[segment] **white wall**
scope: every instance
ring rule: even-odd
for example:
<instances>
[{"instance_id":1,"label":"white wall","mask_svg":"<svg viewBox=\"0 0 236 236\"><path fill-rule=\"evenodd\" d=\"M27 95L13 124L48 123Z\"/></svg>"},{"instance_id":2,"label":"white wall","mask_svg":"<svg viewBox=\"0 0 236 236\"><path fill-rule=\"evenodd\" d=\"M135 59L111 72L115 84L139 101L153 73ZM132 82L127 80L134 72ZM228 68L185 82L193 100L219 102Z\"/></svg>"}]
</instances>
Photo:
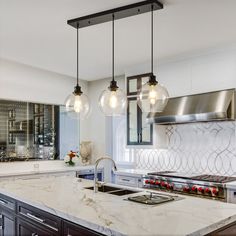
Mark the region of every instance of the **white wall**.
<instances>
[{"instance_id":1,"label":"white wall","mask_svg":"<svg viewBox=\"0 0 236 236\"><path fill-rule=\"evenodd\" d=\"M90 100L92 109L90 115L87 120L81 122L81 138L80 136L81 141L86 140L92 141L93 145L93 158L96 159L99 157L110 154L107 150L106 143L106 139L110 140L105 133L109 133L109 118L105 117L105 116L101 111L98 104L99 97L102 91L106 89L110 85L111 78L104 79L90 82L88 82L88 96ZM122 76L115 79L118 81L118 86L124 90L125 82L124 76ZM86 129L82 130L84 126Z\"/></svg>"},{"instance_id":2,"label":"white wall","mask_svg":"<svg viewBox=\"0 0 236 236\"><path fill-rule=\"evenodd\" d=\"M15 62L6 60L4 59L0 59L0 98L4 99L37 102L53 104L63 104L65 99L73 90L75 83L75 78L36 68ZM87 87L86 82L82 81L81 83L86 93Z\"/></svg>"},{"instance_id":3,"label":"white wall","mask_svg":"<svg viewBox=\"0 0 236 236\"><path fill-rule=\"evenodd\" d=\"M171 96L179 96L188 94L199 93L236 87L236 49L230 49L221 50L205 52L204 54L184 59L180 59L176 58L175 60L168 62L162 63L154 69L158 81L166 86ZM126 68L126 76L140 74L147 72L149 72L150 64L143 64L141 65L137 65L131 68Z\"/></svg>"}]
</instances>

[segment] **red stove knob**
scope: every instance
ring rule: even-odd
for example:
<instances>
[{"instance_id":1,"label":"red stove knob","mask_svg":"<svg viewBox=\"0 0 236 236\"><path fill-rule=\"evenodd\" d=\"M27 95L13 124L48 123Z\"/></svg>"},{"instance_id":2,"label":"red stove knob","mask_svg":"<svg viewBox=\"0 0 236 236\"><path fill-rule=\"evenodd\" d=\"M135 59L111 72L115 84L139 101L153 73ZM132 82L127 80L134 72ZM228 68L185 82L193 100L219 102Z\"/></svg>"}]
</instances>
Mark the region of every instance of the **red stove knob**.
<instances>
[{"instance_id":1,"label":"red stove knob","mask_svg":"<svg viewBox=\"0 0 236 236\"><path fill-rule=\"evenodd\" d=\"M155 185L160 185L160 181L156 180L155 183Z\"/></svg>"},{"instance_id":2,"label":"red stove knob","mask_svg":"<svg viewBox=\"0 0 236 236\"><path fill-rule=\"evenodd\" d=\"M196 192L197 191L197 187L196 186L192 186L191 190Z\"/></svg>"},{"instance_id":3,"label":"red stove knob","mask_svg":"<svg viewBox=\"0 0 236 236\"><path fill-rule=\"evenodd\" d=\"M150 180L145 180L145 184L149 184L150 182Z\"/></svg>"},{"instance_id":4,"label":"red stove knob","mask_svg":"<svg viewBox=\"0 0 236 236\"><path fill-rule=\"evenodd\" d=\"M168 186L167 185L167 183L163 182L161 182L161 186L164 187Z\"/></svg>"},{"instance_id":5,"label":"red stove knob","mask_svg":"<svg viewBox=\"0 0 236 236\"><path fill-rule=\"evenodd\" d=\"M150 184L154 185L153 184L156 182L154 180L150 180Z\"/></svg>"},{"instance_id":6,"label":"red stove knob","mask_svg":"<svg viewBox=\"0 0 236 236\"><path fill-rule=\"evenodd\" d=\"M219 190L217 188L213 188L212 191L213 194L216 195L218 194Z\"/></svg>"},{"instance_id":7,"label":"red stove knob","mask_svg":"<svg viewBox=\"0 0 236 236\"><path fill-rule=\"evenodd\" d=\"M174 185L172 184L167 183L169 184L166 185L167 189L172 190L173 190Z\"/></svg>"},{"instance_id":8,"label":"red stove knob","mask_svg":"<svg viewBox=\"0 0 236 236\"><path fill-rule=\"evenodd\" d=\"M189 192L190 190L189 186L185 186L183 189L184 192Z\"/></svg>"},{"instance_id":9,"label":"red stove knob","mask_svg":"<svg viewBox=\"0 0 236 236\"><path fill-rule=\"evenodd\" d=\"M204 188L203 187L199 187L198 190L199 192L203 193L204 192Z\"/></svg>"},{"instance_id":10,"label":"red stove knob","mask_svg":"<svg viewBox=\"0 0 236 236\"><path fill-rule=\"evenodd\" d=\"M211 193L211 189L209 188L205 188L205 193L210 194Z\"/></svg>"}]
</instances>

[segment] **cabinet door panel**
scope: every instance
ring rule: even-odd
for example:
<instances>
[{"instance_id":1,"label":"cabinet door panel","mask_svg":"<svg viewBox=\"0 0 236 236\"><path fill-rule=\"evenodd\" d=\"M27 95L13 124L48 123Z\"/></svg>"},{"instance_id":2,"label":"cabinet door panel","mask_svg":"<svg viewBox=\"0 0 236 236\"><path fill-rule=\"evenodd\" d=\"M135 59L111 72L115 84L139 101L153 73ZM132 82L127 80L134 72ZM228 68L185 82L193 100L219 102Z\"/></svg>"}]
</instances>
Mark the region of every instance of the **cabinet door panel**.
<instances>
[{"instance_id":1,"label":"cabinet door panel","mask_svg":"<svg viewBox=\"0 0 236 236\"><path fill-rule=\"evenodd\" d=\"M141 142L143 143L147 143L151 144L152 140L152 125L148 124L146 120L147 115L146 113L142 113L141 130Z\"/></svg>"},{"instance_id":2,"label":"cabinet door panel","mask_svg":"<svg viewBox=\"0 0 236 236\"><path fill-rule=\"evenodd\" d=\"M67 236L96 236L103 235L98 233L97 233L81 226L65 221L64 222L64 234L62 235Z\"/></svg>"},{"instance_id":3,"label":"cabinet door panel","mask_svg":"<svg viewBox=\"0 0 236 236\"><path fill-rule=\"evenodd\" d=\"M136 99L132 99L134 98L128 100L128 142L130 143L134 143L138 142L138 118L138 114L137 103Z\"/></svg>"},{"instance_id":4,"label":"cabinet door panel","mask_svg":"<svg viewBox=\"0 0 236 236\"><path fill-rule=\"evenodd\" d=\"M23 220L19 218L17 220L17 235L20 236L48 236L57 235L55 234L54 234L38 227L38 226Z\"/></svg>"},{"instance_id":5,"label":"cabinet door panel","mask_svg":"<svg viewBox=\"0 0 236 236\"><path fill-rule=\"evenodd\" d=\"M0 233L1 236L11 236L15 235L15 217L14 213L6 211L7 210L2 210L0 213L1 226Z\"/></svg>"},{"instance_id":6,"label":"cabinet door panel","mask_svg":"<svg viewBox=\"0 0 236 236\"><path fill-rule=\"evenodd\" d=\"M138 94L142 86L143 85L148 82L150 75L151 74L142 74L144 75L140 75L129 77L127 79L127 91L128 99L127 120L127 145L152 145L153 143L153 129L152 125L151 125L146 122L146 118L148 114L142 112L138 105Z\"/></svg>"}]
</instances>

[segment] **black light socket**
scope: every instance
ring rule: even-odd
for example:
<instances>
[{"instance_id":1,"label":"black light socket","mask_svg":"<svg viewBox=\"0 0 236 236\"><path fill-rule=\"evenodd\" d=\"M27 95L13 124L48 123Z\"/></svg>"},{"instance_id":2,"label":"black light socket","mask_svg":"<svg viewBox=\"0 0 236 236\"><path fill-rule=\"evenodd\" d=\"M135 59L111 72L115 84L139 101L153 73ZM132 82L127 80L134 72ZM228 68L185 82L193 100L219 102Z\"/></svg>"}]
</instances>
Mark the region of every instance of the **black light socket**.
<instances>
[{"instance_id":1,"label":"black light socket","mask_svg":"<svg viewBox=\"0 0 236 236\"><path fill-rule=\"evenodd\" d=\"M74 88L74 90L73 94L76 95L82 95L83 93L80 86L78 85L77 84Z\"/></svg>"},{"instance_id":2,"label":"black light socket","mask_svg":"<svg viewBox=\"0 0 236 236\"><path fill-rule=\"evenodd\" d=\"M110 83L109 89L111 90L109 91L116 91L119 87L117 85L117 81L112 80Z\"/></svg>"},{"instance_id":3,"label":"black light socket","mask_svg":"<svg viewBox=\"0 0 236 236\"><path fill-rule=\"evenodd\" d=\"M158 80L157 82L156 77L153 73L152 76L151 74L148 82L149 86L154 86L158 84Z\"/></svg>"}]
</instances>

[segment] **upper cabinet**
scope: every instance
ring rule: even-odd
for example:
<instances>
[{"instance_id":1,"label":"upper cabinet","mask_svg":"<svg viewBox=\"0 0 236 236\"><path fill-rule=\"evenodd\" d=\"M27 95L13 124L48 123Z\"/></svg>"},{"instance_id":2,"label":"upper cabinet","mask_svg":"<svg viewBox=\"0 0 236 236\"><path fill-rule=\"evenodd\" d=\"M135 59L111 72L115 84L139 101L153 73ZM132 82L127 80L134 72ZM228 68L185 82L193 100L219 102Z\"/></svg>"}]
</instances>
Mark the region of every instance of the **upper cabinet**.
<instances>
[{"instance_id":1,"label":"upper cabinet","mask_svg":"<svg viewBox=\"0 0 236 236\"><path fill-rule=\"evenodd\" d=\"M146 122L146 118L147 114L143 113L139 107L137 102L139 90L140 90L142 85L148 81L149 79L150 74L143 74L141 75L127 77L127 95L128 99L127 114L127 145L152 145L153 143L153 129L152 125L151 125Z\"/></svg>"}]
</instances>

